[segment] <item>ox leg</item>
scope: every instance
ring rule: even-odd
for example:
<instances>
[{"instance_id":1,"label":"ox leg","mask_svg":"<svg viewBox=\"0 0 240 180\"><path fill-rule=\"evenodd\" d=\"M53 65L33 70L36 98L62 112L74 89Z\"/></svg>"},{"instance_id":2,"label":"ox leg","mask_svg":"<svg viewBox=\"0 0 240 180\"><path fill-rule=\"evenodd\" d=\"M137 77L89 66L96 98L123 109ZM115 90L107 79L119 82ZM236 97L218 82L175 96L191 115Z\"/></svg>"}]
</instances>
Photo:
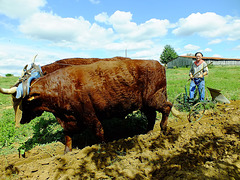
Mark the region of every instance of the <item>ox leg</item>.
<instances>
[{"instance_id":1,"label":"ox leg","mask_svg":"<svg viewBox=\"0 0 240 180\"><path fill-rule=\"evenodd\" d=\"M102 125L100 121L98 120L97 119L95 126L95 131L96 135L100 141L101 142L105 142L104 134L104 130Z\"/></svg>"},{"instance_id":2,"label":"ox leg","mask_svg":"<svg viewBox=\"0 0 240 180\"><path fill-rule=\"evenodd\" d=\"M68 153L66 152L71 152L72 150L72 138L73 134L68 132L65 132L65 147L64 154Z\"/></svg>"},{"instance_id":3,"label":"ox leg","mask_svg":"<svg viewBox=\"0 0 240 180\"><path fill-rule=\"evenodd\" d=\"M161 130L162 130L164 134L166 134L167 128L167 122L170 111L171 111L172 103L168 102L166 102L164 107L163 107L162 111L160 111L162 114L162 119L160 124Z\"/></svg>"},{"instance_id":4,"label":"ox leg","mask_svg":"<svg viewBox=\"0 0 240 180\"><path fill-rule=\"evenodd\" d=\"M91 122L92 123L88 124L90 128L97 137L100 142L105 142L104 134L104 130L102 125L100 121L99 121L97 117L92 117ZM89 120L88 122L90 122Z\"/></svg>"},{"instance_id":5,"label":"ox leg","mask_svg":"<svg viewBox=\"0 0 240 180\"><path fill-rule=\"evenodd\" d=\"M163 89L160 89L146 101L148 106L149 107L156 110L161 113L162 113L162 119L160 125L161 129L165 135L166 133L167 127L167 123L168 117L172 107L172 103L167 101L167 97L166 88L161 88Z\"/></svg>"},{"instance_id":6,"label":"ox leg","mask_svg":"<svg viewBox=\"0 0 240 180\"><path fill-rule=\"evenodd\" d=\"M151 132L149 131L153 130L156 118L156 111L155 110L151 110L147 109L149 110L143 110L144 115L146 116L148 121L147 132Z\"/></svg>"}]
</instances>

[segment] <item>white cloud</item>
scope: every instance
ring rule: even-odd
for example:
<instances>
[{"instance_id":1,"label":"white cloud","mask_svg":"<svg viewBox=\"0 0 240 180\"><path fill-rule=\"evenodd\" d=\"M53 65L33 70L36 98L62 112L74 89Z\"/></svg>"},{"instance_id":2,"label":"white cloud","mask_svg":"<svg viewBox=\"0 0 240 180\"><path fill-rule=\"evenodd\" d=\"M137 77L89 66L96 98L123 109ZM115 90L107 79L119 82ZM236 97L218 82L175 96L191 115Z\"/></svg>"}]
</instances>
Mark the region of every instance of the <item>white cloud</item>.
<instances>
[{"instance_id":1,"label":"white cloud","mask_svg":"<svg viewBox=\"0 0 240 180\"><path fill-rule=\"evenodd\" d=\"M186 44L182 50L180 49L179 51L185 52L183 54L185 55L190 53L185 53L188 52L195 54L195 52L199 51L202 52L210 52L213 50L209 48L203 49L205 50L200 49L200 47L195 45L189 44L187 46Z\"/></svg>"},{"instance_id":2,"label":"white cloud","mask_svg":"<svg viewBox=\"0 0 240 180\"><path fill-rule=\"evenodd\" d=\"M240 45L239 45L234 48L232 49L235 50L240 51Z\"/></svg>"},{"instance_id":3,"label":"white cloud","mask_svg":"<svg viewBox=\"0 0 240 180\"><path fill-rule=\"evenodd\" d=\"M153 43L151 40L145 40L147 41L133 42L114 42L106 45L105 48L106 50L110 50L119 51L127 49L128 50L137 50L150 49L152 47Z\"/></svg>"},{"instance_id":4,"label":"white cloud","mask_svg":"<svg viewBox=\"0 0 240 180\"><path fill-rule=\"evenodd\" d=\"M189 44L187 45L185 45L184 48L185 51L194 51L199 50L200 47L195 45Z\"/></svg>"},{"instance_id":5,"label":"white cloud","mask_svg":"<svg viewBox=\"0 0 240 180\"><path fill-rule=\"evenodd\" d=\"M213 40L208 43L209 45L214 44L218 44L222 42L222 40L220 39L215 39Z\"/></svg>"},{"instance_id":6,"label":"white cloud","mask_svg":"<svg viewBox=\"0 0 240 180\"><path fill-rule=\"evenodd\" d=\"M124 54L125 49L127 48L129 57L136 58L155 59L159 59L160 50L154 46L155 39L159 39L167 34L168 29L171 25L168 20L151 19L141 24L138 24L132 21L132 16L131 12L117 11L110 16L106 13L102 13L95 16L96 23L91 23L82 17L68 18L64 18L51 12L41 12L39 9L40 5L36 6L35 10L27 12L28 16L21 14L21 19L19 19L19 25L17 30L27 37L28 37L27 42L36 42L37 47L25 45L16 45L16 47L0 44L0 61L6 62L6 64L1 63L0 70L0 74L12 73L19 76L24 65L31 62L32 57L36 54L39 54L37 61L41 65L53 62L58 59L72 57L89 57L88 54L79 53L79 50L102 50L114 56L117 54ZM20 12L15 14L11 11L8 16L17 18ZM12 61L17 59L17 66L7 66L7 64L14 64ZM75 53L67 53L70 47ZM99 23L104 23L105 25L101 27ZM9 67L11 67L11 72L9 71ZM46 2L44 1L38 1L36 2ZM19 56L15 56L16 53Z\"/></svg>"},{"instance_id":7,"label":"white cloud","mask_svg":"<svg viewBox=\"0 0 240 180\"><path fill-rule=\"evenodd\" d=\"M124 34L133 32L137 27L137 24L133 22L131 22L132 18L132 14L129 12L116 11L109 19L109 21L113 27L116 32L123 35Z\"/></svg>"},{"instance_id":8,"label":"white cloud","mask_svg":"<svg viewBox=\"0 0 240 180\"><path fill-rule=\"evenodd\" d=\"M150 48L154 38L158 38L162 37L166 35L170 24L168 20L151 19L139 25L132 21L132 14L129 12L117 11L109 17L106 13L101 13L95 16L95 21L107 24L111 28L106 28L101 26L96 23L91 24L90 22L86 20L82 17L74 18L63 18L55 14L51 13L46 13L42 12L36 13L22 21L19 26L19 30L24 34L29 37L35 39L39 39L46 40L52 42L55 46L69 47L73 49L95 49L104 47L108 50L119 49L123 47L138 50L146 48Z\"/></svg>"},{"instance_id":9,"label":"white cloud","mask_svg":"<svg viewBox=\"0 0 240 180\"><path fill-rule=\"evenodd\" d=\"M96 16L95 15L95 20L98 22L104 23L108 25L112 25L112 26L114 30L117 34L119 38L123 40L138 41L142 41L156 37L162 37L166 35L168 31L168 29L172 26L168 20L151 19L139 25L134 22L132 22L132 14L129 12L120 11L118 10L109 17L105 12L101 13Z\"/></svg>"},{"instance_id":10,"label":"white cloud","mask_svg":"<svg viewBox=\"0 0 240 180\"><path fill-rule=\"evenodd\" d=\"M213 50L209 48L207 48L203 51L206 52L211 52Z\"/></svg>"},{"instance_id":11,"label":"white cloud","mask_svg":"<svg viewBox=\"0 0 240 180\"><path fill-rule=\"evenodd\" d=\"M222 56L218 54L215 54L211 57L216 57L221 58Z\"/></svg>"},{"instance_id":12,"label":"white cloud","mask_svg":"<svg viewBox=\"0 0 240 180\"><path fill-rule=\"evenodd\" d=\"M27 17L35 13L40 11L39 9L44 6L45 6L46 2L46 0L1 0L0 5L0 14L3 14L11 18L18 18L22 19Z\"/></svg>"},{"instance_id":13,"label":"white cloud","mask_svg":"<svg viewBox=\"0 0 240 180\"><path fill-rule=\"evenodd\" d=\"M113 16L112 14L109 20L113 25L124 25L126 23L130 23L130 22L132 19L132 14L130 12L126 12L117 10L118 11L114 12Z\"/></svg>"},{"instance_id":14,"label":"white cloud","mask_svg":"<svg viewBox=\"0 0 240 180\"><path fill-rule=\"evenodd\" d=\"M94 17L95 21L102 23L109 24L109 20L108 22L109 18L109 17L106 12L102 12L104 13L101 13L97 15Z\"/></svg>"},{"instance_id":15,"label":"white cloud","mask_svg":"<svg viewBox=\"0 0 240 180\"><path fill-rule=\"evenodd\" d=\"M0 67L0 74L3 75L8 74L8 73L16 75L20 75L24 65L31 63L31 57L29 56L31 53L33 56L34 52L28 49L31 49L29 48L24 48L21 46L11 45L11 46L4 44L5 45L0 45L0 62L1 60ZM27 57L26 54L28 54L28 55ZM12 53L13 52L15 53Z\"/></svg>"},{"instance_id":16,"label":"white cloud","mask_svg":"<svg viewBox=\"0 0 240 180\"><path fill-rule=\"evenodd\" d=\"M92 24L86 20L82 17L76 18L63 18L59 16L55 15L51 13L37 13L32 16L24 20L19 27L20 31L31 38L48 40L60 46L65 46L70 47L76 49L78 48L89 49L99 48L108 43L112 41L113 32L111 28L106 29L94 23Z\"/></svg>"},{"instance_id":17,"label":"white cloud","mask_svg":"<svg viewBox=\"0 0 240 180\"><path fill-rule=\"evenodd\" d=\"M233 19L228 25L226 29L228 31L227 33L229 34L228 39L229 40L233 41L238 40L240 40L240 19Z\"/></svg>"},{"instance_id":18,"label":"white cloud","mask_svg":"<svg viewBox=\"0 0 240 180\"><path fill-rule=\"evenodd\" d=\"M93 4L99 4L100 2L100 0L88 0Z\"/></svg>"},{"instance_id":19,"label":"white cloud","mask_svg":"<svg viewBox=\"0 0 240 180\"><path fill-rule=\"evenodd\" d=\"M226 20L222 17L214 13L209 12L207 13L202 14L200 13L194 13L189 16L186 18L181 18L178 23L179 25L179 27L174 30L173 31L174 34L179 35L191 35L195 33L203 33L207 31L207 32L214 29L216 30L220 27L224 25L226 22Z\"/></svg>"},{"instance_id":20,"label":"white cloud","mask_svg":"<svg viewBox=\"0 0 240 180\"><path fill-rule=\"evenodd\" d=\"M224 17L212 12L208 12L203 14L199 13L194 13L190 15L186 18L181 18L177 24L178 27L172 31L174 34L180 36L189 36L195 34L197 34L203 37L213 38L220 37L224 37L224 36L228 37L228 40L239 40L240 38L240 19L229 16Z\"/></svg>"},{"instance_id":21,"label":"white cloud","mask_svg":"<svg viewBox=\"0 0 240 180\"><path fill-rule=\"evenodd\" d=\"M10 44L0 44L0 74L3 75L10 73L18 76L21 74L23 67L27 64L31 65L33 57L37 54L38 54L37 58L36 59L36 64L41 65L43 65L48 64L60 59L72 57L89 57L89 55L85 53L77 52L68 52L67 50L63 49L54 49L53 51L51 47L45 47L31 46L15 44L14 45Z\"/></svg>"},{"instance_id":22,"label":"white cloud","mask_svg":"<svg viewBox=\"0 0 240 180\"><path fill-rule=\"evenodd\" d=\"M131 55L131 57L137 59L135 58L144 59L150 59L159 60L160 56L160 53L163 51L164 47L162 46L153 46L152 48L139 51L138 51L135 53Z\"/></svg>"},{"instance_id":23,"label":"white cloud","mask_svg":"<svg viewBox=\"0 0 240 180\"><path fill-rule=\"evenodd\" d=\"M147 40L153 38L157 38L162 37L166 35L170 26L170 22L167 20L151 19L142 24L138 25L134 22L130 21L132 20L132 14L129 12L117 11L112 15L110 16L108 21L112 24L114 30L118 33L119 37L123 40L138 41L142 41Z\"/></svg>"}]
</instances>

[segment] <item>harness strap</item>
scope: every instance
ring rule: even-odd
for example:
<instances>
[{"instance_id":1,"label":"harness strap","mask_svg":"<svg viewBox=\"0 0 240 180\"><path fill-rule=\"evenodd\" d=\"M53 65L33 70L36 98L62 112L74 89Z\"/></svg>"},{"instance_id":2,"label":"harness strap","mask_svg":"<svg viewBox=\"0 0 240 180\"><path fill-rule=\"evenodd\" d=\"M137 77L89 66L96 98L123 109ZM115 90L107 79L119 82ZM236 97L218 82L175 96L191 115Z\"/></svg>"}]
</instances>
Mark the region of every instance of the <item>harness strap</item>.
<instances>
[{"instance_id":1,"label":"harness strap","mask_svg":"<svg viewBox=\"0 0 240 180\"><path fill-rule=\"evenodd\" d=\"M17 99L26 97L29 94L31 81L38 78L43 76L43 74L40 66L37 65L33 63L30 69L25 71L24 75L19 79L18 85L19 84L17 88L16 97Z\"/></svg>"}]
</instances>

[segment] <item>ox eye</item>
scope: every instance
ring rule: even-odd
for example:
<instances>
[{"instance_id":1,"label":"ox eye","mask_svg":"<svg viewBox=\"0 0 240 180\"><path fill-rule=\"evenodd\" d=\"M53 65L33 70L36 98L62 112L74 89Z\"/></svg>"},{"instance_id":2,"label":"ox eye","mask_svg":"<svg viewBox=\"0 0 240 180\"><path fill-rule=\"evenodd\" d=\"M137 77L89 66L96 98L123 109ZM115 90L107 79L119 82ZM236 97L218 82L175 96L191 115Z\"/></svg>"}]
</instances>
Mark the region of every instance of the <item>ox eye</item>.
<instances>
[{"instance_id":1,"label":"ox eye","mask_svg":"<svg viewBox=\"0 0 240 180\"><path fill-rule=\"evenodd\" d=\"M28 98L28 102L34 100L35 98L35 96L31 96L33 97Z\"/></svg>"}]
</instances>

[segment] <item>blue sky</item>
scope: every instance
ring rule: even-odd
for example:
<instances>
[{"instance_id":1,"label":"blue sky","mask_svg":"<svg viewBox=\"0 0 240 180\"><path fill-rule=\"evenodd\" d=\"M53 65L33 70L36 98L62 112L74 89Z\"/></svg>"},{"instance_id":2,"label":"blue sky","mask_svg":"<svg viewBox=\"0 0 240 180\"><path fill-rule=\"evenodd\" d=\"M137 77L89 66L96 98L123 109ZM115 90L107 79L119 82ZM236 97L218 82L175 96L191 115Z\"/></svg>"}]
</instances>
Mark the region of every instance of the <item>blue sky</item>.
<instances>
[{"instance_id":1,"label":"blue sky","mask_svg":"<svg viewBox=\"0 0 240 180\"><path fill-rule=\"evenodd\" d=\"M117 56L125 56L125 51L127 48L127 54L129 58L152 59L158 60L165 44L171 45L179 55L193 54L197 51L202 51L205 56L232 58L240 58L240 0L135 0L0 0L0 75L4 75L8 73L19 75L24 65L31 63L31 59L38 53L36 63L42 65L50 63L58 59L76 57L92 57L105 58Z\"/></svg>"}]
</instances>

